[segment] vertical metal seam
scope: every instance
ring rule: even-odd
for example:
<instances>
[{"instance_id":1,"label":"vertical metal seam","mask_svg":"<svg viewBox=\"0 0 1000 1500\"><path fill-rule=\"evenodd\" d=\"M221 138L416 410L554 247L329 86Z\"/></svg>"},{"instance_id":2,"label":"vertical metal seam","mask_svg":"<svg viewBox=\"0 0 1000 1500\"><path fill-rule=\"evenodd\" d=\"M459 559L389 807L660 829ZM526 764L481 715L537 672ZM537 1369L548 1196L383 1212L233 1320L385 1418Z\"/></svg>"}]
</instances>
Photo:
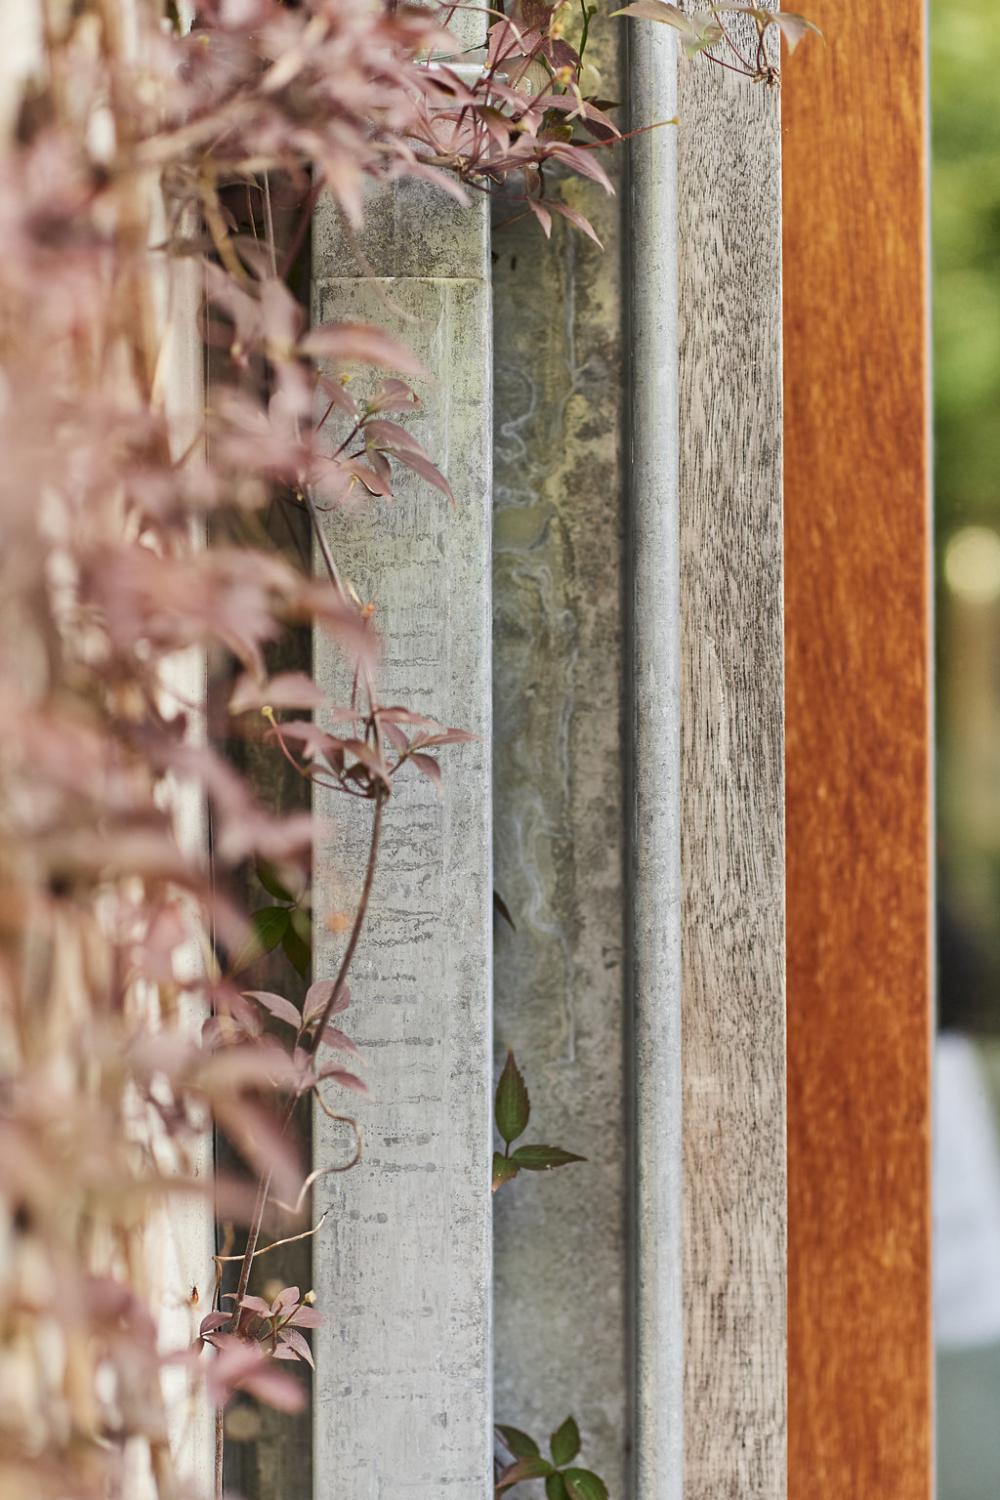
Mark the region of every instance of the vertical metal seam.
<instances>
[{"instance_id":1,"label":"vertical metal seam","mask_svg":"<svg viewBox=\"0 0 1000 1500\"><path fill-rule=\"evenodd\" d=\"M666 124L631 140L627 200L629 386L627 419L628 513L626 568L629 702L626 752L629 778L627 879L632 1096L631 1333L632 1354L633 1500L679 1500L683 1493L683 1151L681 1021L681 877L679 435L677 265L677 151L675 126ZM636 129L676 115L677 49L673 32L662 26L643 27L639 46L630 21L626 52L630 127Z\"/></svg>"}]
</instances>

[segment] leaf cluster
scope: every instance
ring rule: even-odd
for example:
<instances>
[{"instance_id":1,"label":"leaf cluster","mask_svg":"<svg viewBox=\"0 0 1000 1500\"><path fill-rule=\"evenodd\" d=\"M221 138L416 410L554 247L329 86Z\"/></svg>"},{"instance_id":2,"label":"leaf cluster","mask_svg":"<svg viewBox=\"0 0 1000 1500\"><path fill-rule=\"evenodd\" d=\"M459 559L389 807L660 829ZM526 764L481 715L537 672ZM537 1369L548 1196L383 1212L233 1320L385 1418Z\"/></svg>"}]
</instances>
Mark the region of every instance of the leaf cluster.
<instances>
[{"instance_id":1,"label":"leaf cluster","mask_svg":"<svg viewBox=\"0 0 1000 1500\"><path fill-rule=\"evenodd\" d=\"M581 1451L581 1439L576 1420L570 1415L551 1435L549 1442L549 1459L543 1456L537 1442L528 1434L514 1427L498 1424L496 1428L497 1436L512 1457L512 1462L502 1468L495 1487L498 1496L524 1482L544 1478L546 1500L608 1500L608 1489L596 1473L573 1463Z\"/></svg>"},{"instance_id":2,"label":"leaf cluster","mask_svg":"<svg viewBox=\"0 0 1000 1500\"><path fill-rule=\"evenodd\" d=\"M582 1446L576 1420L570 1415L550 1437L550 1459L543 1458L536 1440L518 1428L499 1423L494 1430L513 1462L499 1464L495 1492L498 1497L521 1482L544 1479L547 1500L607 1500L608 1492L603 1482L593 1471L572 1465ZM506 1149L493 1155L493 1192L524 1171L545 1171L586 1159L562 1148L543 1145L524 1145L511 1152L511 1146L524 1134L530 1121L531 1107L527 1086L512 1051L508 1051L495 1096L495 1123Z\"/></svg>"},{"instance_id":3,"label":"leaf cluster","mask_svg":"<svg viewBox=\"0 0 1000 1500\"><path fill-rule=\"evenodd\" d=\"M497 1087L495 1099L495 1125L504 1143L504 1152L494 1152L492 1186L494 1192L513 1179L522 1171L543 1172L587 1159L560 1147L539 1144L525 1144L511 1151L511 1147L525 1132L529 1123L531 1110L528 1092L523 1076L517 1066L513 1053L509 1051Z\"/></svg>"}]
</instances>

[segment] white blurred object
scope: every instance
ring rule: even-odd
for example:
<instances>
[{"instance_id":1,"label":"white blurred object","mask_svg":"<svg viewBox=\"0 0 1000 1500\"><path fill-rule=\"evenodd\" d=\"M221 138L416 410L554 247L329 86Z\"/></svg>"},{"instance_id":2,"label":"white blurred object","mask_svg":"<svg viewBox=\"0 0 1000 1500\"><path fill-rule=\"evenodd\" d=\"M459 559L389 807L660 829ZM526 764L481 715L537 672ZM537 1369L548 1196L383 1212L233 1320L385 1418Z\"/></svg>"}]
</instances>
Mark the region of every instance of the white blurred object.
<instances>
[{"instance_id":1,"label":"white blurred object","mask_svg":"<svg viewBox=\"0 0 1000 1500\"><path fill-rule=\"evenodd\" d=\"M969 1348L1000 1340L1000 1140L986 1074L973 1043L965 1036L947 1033L938 1037L936 1055L934 1148L933 1152L935 1228L933 1286L936 1342L941 1349Z\"/></svg>"},{"instance_id":2,"label":"white blurred object","mask_svg":"<svg viewBox=\"0 0 1000 1500\"><path fill-rule=\"evenodd\" d=\"M991 604L1000 599L1000 536L991 527L977 526L965 526L949 537L944 556L944 576L949 589L968 604Z\"/></svg>"}]
</instances>

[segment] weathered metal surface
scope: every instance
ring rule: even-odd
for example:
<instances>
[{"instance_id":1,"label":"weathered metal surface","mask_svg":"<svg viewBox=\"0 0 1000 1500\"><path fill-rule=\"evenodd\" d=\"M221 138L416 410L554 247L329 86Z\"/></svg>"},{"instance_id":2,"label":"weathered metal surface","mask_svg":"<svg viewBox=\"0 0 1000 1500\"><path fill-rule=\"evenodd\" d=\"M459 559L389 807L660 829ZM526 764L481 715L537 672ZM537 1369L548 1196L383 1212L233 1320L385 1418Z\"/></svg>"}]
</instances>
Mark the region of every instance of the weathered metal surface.
<instances>
[{"instance_id":1,"label":"weathered metal surface","mask_svg":"<svg viewBox=\"0 0 1000 1500\"><path fill-rule=\"evenodd\" d=\"M400 476L395 502L358 515L328 514L323 525L339 566L365 600L374 600L385 652L378 672L383 702L400 703L475 732L480 741L443 752L444 792L408 772L389 805L370 915L356 963L348 1028L367 1054L371 1095L350 1101L367 1141L361 1166L317 1186L316 1207L332 1211L314 1246L314 1279L328 1319L316 1338L315 1493L317 1500L380 1500L403 1493L415 1500L487 1497L492 1492L491 1387L491 997L490 588L491 374L487 220L483 201L461 211L435 189L407 183L370 208L369 226L356 253L330 205L318 210L313 247L315 320L352 319L389 326L427 363L434 379L414 382L425 404L412 429L446 471L457 496L455 508L421 480ZM325 919L355 906L368 843L370 808L320 792L315 811L328 825L317 841L315 878L317 978L331 974L340 948ZM351 682L341 654L316 633L315 676L336 702L345 703ZM321 1167L344 1156L343 1131L316 1115L315 1164Z\"/></svg>"},{"instance_id":2,"label":"weathered metal surface","mask_svg":"<svg viewBox=\"0 0 1000 1500\"><path fill-rule=\"evenodd\" d=\"M780 397L778 101L706 63L678 60L671 33L644 25L630 59L627 85L633 127L680 113L680 126L639 136L632 147L627 231L599 262L579 240L546 248L520 226L496 234L495 299L517 318L498 318L495 606L497 831L497 883L519 926L498 936L498 1042L514 1045L533 1085L537 1133L593 1155L594 1163L537 1186L517 1182L497 1199L497 1414L540 1433L574 1409L589 1441L588 1458L622 1494L631 1446L633 1497L780 1496L784 1490L784 1142ZM624 579L618 421L620 284L627 281L631 303L625 465L630 494ZM623 1106L622 842L627 841L631 1108ZM630 1207L624 1196L626 1158L634 1175ZM622 656L623 604L630 651Z\"/></svg>"},{"instance_id":3,"label":"weathered metal surface","mask_svg":"<svg viewBox=\"0 0 1000 1500\"><path fill-rule=\"evenodd\" d=\"M628 388L629 515L627 588L630 793L627 830L632 1112L632 1285L634 1412L632 1494L645 1500L678 1500L683 1491L683 1402L682 1200L683 1180L681 989L681 755L680 654L681 580L678 492L679 430L677 299L677 132L670 126L636 136L630 149L628 198L630 378ZM629 120L634 129L676 114L677 45L667 27L633 24L629 40Z\"/></svg>"},{"instance_id":4,"label":"weathered metal surface","mask_svg":"<svg viewBox=\"0 0 1000 1500\"><path fill-rule=\"evenodd\" d=\"M496 423L494 586L496 882L518 929L498 923L495 975L498 1055L510 1045L523 1067L533 1102L529 1139L557 1144L587 1156L588 1162L543 1177L523 1175L496 1197L496 1415L543 1438L572 1412L584 1433L584 1461L606 1478L614 1495L624 1494L627 1433L625 1210L627 1183L623 1065L621 648L622 484L620 462L621 302L617 204L593 184L566 182L560 191L592 219L608 246L605 252L557 223L549 244L531 219L495 231ZM499 223L519 209L501 200L496 209Z\"/></svg>"}]
</instances>

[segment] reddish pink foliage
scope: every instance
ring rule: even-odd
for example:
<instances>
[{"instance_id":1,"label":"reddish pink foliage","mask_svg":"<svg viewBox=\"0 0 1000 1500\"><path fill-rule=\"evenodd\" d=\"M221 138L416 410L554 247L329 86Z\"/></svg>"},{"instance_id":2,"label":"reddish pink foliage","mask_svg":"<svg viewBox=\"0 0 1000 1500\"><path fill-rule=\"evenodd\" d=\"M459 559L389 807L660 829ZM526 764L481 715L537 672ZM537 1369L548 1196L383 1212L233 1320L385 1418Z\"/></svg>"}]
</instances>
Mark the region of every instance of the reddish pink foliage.
<instances>
[{"instance_id":1,"label":"reddish pink foliage","mask_svg":"<svg viewBox=\"0 0 1000 1500\"><path fill-rule=\"evenodd\" d=\"M462 505L405 424L418 399L399 376L420 374L412 355L380 329L348 322L307 330L267 217L281 207L290 259L319 190L333 193L350 223L361 222L368 182L415 174L458 194L517 172L537 207L547 161L607 181L574 129L615 128L578 90L579 61L544 3L491 29L488 72L471 84L448 67L457 47L435 9L345 0L200 0L193 31L181 36L168 1L81 0L56 8L0 149L0 816L0 1201L7 1228L0 1362L14 1395L0 1414L0 1490L55 1498L127 1495L127 1449L145 1443L160 1482L167 1425L161 1371L178 1365L222 1404L238 1389L291 1410L302 1393L272 1362L311 1358L301 1331L320 1319L294 1288L267 1303L242 1295L235 1315L217 1306L210 1266L195 1290L147 1284L142 1225L179 1194L205 1191L195 1167L208 1131L220 1129L275 1201L303 1198L303 1167L288 1123L292 1101L321 1085L361 1091L364 1082L341 1062L358 1049L331 1021L349 1002L343 978L318 980L300 1011L282 995L238 988L248 918L229 903L230 876L249 859L292 873L306 867L312 832L308 816L275 816L214 748L191 653L234 659L242 670L229 709L250 715L302 774L381 808L405 766L439 782L438 749L469 737L377 700L373 611L335 576L321 581L268 551L223 540L267 504L368 506L389 499L400 466ZM310 621L331 632L355 667L360 701L335 709L301 673L267 679L264 651L290 626ZM198 320L215 370L206 410L171 370ZM254 1217L245 1182L216 1182L224 1212ZM357 397L340 378L357 364L386 372ZM534 94L518 86L542 56L560 72ZM204 804L212 821L212 859L189 828ZM234 192L255 202L253 235L233 219ZM178 1342L176 1309L190 1303L190 1338Z\"/></svg>"}]
</instances>

